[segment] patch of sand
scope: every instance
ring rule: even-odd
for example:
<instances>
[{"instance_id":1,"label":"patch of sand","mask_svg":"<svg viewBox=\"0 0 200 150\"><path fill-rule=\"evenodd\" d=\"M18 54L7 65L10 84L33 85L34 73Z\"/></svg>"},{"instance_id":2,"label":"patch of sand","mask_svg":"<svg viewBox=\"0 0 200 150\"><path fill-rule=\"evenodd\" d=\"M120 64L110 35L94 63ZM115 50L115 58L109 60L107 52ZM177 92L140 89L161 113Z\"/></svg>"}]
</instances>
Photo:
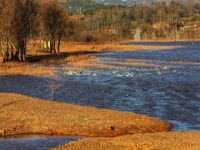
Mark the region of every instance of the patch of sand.
<instances>
[{"instance_id":1,"label":"patch of sand","mask_svg":"<svg viewBox=\"0 0 200 150\"><path fill-rule=\"evenodd\" d=\"M101 109L92 107L83 107L83 106L67 104L50 101L42 100L22 95L16 94L10 94L2 93L0 96L0 136L14 135L23 134L54 134L74 136L111 136L109 137L129 134L142 133L147 133L167 131L171 130L171 125L161 120L137 114L117 111L105 109Z\"/></svg>"},{"instance_id":2,"label":"patch of sand","mask_svg":"<svg viewBox=\"0 0 200 150\"><path fill-rule=\"evenodd\" d=\"M78 141L79 142L70 142L70 143L63 146L61 146L57 148L53 148L52 150L199 150L200 148L200 132L184 132L180 133L172 132L167 132L163 133L151 133L130 135L113 138L90 138Z\"/></svg>"}]
</instances>

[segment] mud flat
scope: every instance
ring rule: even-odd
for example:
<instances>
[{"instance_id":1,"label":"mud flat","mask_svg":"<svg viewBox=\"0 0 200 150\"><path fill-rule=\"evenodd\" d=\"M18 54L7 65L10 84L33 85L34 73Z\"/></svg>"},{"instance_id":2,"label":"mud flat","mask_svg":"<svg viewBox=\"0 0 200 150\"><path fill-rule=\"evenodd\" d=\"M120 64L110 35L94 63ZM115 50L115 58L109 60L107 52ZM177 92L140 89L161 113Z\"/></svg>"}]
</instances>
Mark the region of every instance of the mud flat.
<instances>
[{"instance_id":1,"label":"mud flat","mask_svg":"<svg viewBox=\"0 0 200 150\"><path fill-rule=\"evenodd\" d=\"M130 135L113 138L90 138L78 141L79 142L72 142L64 146L61 146L57 148L53 148L52 150L106 150L156 150L199 150L200 148L200 132L178 132L165 132L161 133L150 133L140 134Z\"/></svg>"},{"instance_id":2,"label":"mud flat","mask_svg":"<svg viewBox=\"0 0 200 150\"><path fill-rule=\"evenodd\" d=\"M116 111L112 110L95 108L54 102L50 101L42 100L22 95L16 94L10 94L2 93L0 96L0 136L4 136L24 134L42 134L49 135L54 134L58 135L81 136L106 136L110 137L124 135L128 134L143 133L152 133L157 132L168 131L171 129L171 125L161 120L132 113Z\"/></svg>"}]
</instances>

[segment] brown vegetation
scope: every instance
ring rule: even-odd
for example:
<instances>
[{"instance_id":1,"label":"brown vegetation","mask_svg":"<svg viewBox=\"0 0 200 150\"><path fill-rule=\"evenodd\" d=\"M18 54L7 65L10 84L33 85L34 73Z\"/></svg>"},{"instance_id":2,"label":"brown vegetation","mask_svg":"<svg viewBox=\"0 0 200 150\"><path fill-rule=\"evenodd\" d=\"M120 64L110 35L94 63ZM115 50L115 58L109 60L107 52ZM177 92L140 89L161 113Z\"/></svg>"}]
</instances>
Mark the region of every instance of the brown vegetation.
<instances>
[{"instance_id":1,"label":"brown vegetation","mask_svg":"<svg viewBox=\"0 0 200 150\"><path fill-rule=\"evenodd\" d=\"M38 76L42 77L43 76L48 77L52 77L55 72L56 74L57 70L58 69L51 67L52 68L41 66L33 66L29 64L25 63L21 64L23 63L17 63L15 62L13 63L10 62L6 64L0 64L0 76L3 75L23 75Z\"/></svg>"},{"instance_id":2,"label":"brown vegetation","mask_svg":"<svg viewBox=\"0 0 200 150\"><path fill-rule=\"evenodd\" d=\"M172 46L150 46L134 45L129 45L124 43L124 44L115 43L99 44L94 44L86 43L88 44L76 43L70 43L68 44L62 44L62 52L71 51L98 51L107 50L114 51L112 50L116 51L125 50L162 50L176 48Z\"/></svg>"}]
</instances>

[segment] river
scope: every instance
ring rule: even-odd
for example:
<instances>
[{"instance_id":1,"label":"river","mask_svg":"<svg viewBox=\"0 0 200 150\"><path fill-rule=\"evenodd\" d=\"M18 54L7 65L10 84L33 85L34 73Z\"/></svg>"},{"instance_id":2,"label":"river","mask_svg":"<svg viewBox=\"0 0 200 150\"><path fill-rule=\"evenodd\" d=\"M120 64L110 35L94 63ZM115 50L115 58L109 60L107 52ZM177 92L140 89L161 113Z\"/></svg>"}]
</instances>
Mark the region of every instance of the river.
<instances>
[{"instance_id":1,"label":"river","mask_svg":"<svg viewBox=\"0 0 200 150\"><path fill-rule=\"evenodd\" d=\"M59 70L56 74L59 78L51 78L28 76L0 76L0 92L15 93L19 93L44 99L51 99L56 101L103 108L107 108L138 113L159 118L172 123L174 131L193 131L200 130L200 46L200 42L140 42L136 43L131 43L129 44L142 45L146 45L179 46L172 49L160 50L120 51L110 51L106 53L88 55L92 58L96 58L95 62L90 61L83 65L70 64L71 68L79 68L75 70L69 70L69 65L65 62L61 62L61 64L53 65L50 64L45 67L55 67ZM59 138L51 137L39 138L34 139L12 139L0 139L0 145L7 143L12 143L17 146L22 143L25 147L29 143L31 143L29 149L46 149L55 145L63 144L72 139L65 137ZM35 141L41 143L45 142L47 144L41 148L41 144L34 144ZM58 139L56 144L56 139Z\"/></svg>"}]
</instances>

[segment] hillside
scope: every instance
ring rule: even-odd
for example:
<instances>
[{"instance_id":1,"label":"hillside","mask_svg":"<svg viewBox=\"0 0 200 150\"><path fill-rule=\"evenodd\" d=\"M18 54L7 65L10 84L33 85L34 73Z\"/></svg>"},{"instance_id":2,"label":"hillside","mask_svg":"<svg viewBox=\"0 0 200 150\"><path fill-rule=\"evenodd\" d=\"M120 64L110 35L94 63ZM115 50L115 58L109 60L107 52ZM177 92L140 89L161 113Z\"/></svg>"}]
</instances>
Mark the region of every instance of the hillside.
<instances>
[{"instance_id":1,"label":"hillside","mask_svg":"<svg viewBox=\"0 0 200 150\"><path fill-rule=\"evenodd\" d=\"M132 5L138 3L150 3L157 2L160 1L158 2L166 1L164 2L169 2L172 0L95 0L96 2L101 3L107 5ZM200 0L193 0L193 2L198 3L200 2ZM187 2L187 0L180 0L183 2L185 2L183 1Z\"/></svg>"},{"instance_id":2,"label":"hillside","mask_svg":"<svg viewBox=\"0 0 200 150\"><path fill-rule=\"evenodd\" d=\"M158 0L100 0L95 0L99 3L102 3L106 5L131 5L139 3L152 3L158 1ZM159 0L159 1L161 2L162 1L170 1L168 0Z\"/></svg>"},{"instance_id":3,"label":"hillside","mask_svg":"<svg viewBox=\"0 0 200 150\"><path fill-rule=\"evenodd\" d=\"M64 3L66 10L73 13L76 12L80 12L80 11L84 13L90 13L94 11L95 9L105 7L105 5L132 5L138 3L151 3L159 1L157 0L56 0L63 3ZM159 0L160 2L165 1L165 2L169 2L172 0ZM200 3L200 0L193 0L194 3ZM183 0L180 2L187 2L187 0Z\"/></svg>"},{"instance_id":4,"label":"hillside","mask_svg":"<svg viewBox=\"0 0 200 150\"><path fill-rule=\"evenodd\" d=\"M100 8L104 7L105 6L92 0L69 0L64 2L64 6L67 11L71 13L91 13L97 9Z\"/></svg>"}]
</instances>

